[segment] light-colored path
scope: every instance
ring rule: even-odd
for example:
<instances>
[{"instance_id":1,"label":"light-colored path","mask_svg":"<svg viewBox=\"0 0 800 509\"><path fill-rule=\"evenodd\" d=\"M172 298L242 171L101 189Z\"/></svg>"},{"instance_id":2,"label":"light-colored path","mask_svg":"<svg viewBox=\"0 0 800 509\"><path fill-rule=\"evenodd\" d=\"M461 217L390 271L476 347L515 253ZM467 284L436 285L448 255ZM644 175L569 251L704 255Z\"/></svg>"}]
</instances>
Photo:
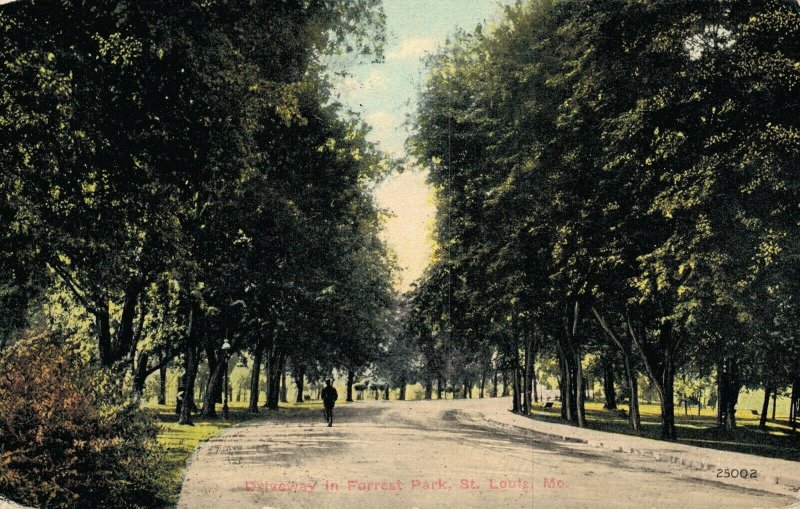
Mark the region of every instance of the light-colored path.
<instances>
[{"instance_id":1,"label":"light-colored path","mask_svg":"<svg viewBox=\"0 0 800 509\"><path fill-rule=\"evenodd\" d=\"M182 509L197 508L448 508L554 507L589 508L709 507L742 508L786 507L794 502L793 498L689 476L684 467L629 454L614 453L585 444L569 443L529 430L495 423L490 416L501 414L510 402L506 399L406 402L361 402L337 407L334 428L325 427L321 410L281 412L269 419L233 428L204 444L194 453L185 476L178 507Z\"/></svg>"}]
</instances>

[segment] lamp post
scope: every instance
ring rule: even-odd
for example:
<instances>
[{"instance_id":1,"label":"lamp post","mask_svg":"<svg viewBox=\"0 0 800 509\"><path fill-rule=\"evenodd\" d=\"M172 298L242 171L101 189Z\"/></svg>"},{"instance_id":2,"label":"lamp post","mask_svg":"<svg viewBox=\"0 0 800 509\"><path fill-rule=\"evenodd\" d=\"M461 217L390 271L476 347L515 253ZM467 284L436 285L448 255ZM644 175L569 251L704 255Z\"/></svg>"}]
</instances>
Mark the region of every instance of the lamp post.
<instances>
[{"instance_id":1,"label":"lamp post","mask_svg":"<svg viewBox=\"0 0 800 509\"><path fill-rule=\"evenodd\" d=\"M224 366L223 364L224 374L224 396L222 413L225 420L228 420L229 416L228 399L228 361L229 351L231 346L226 337L222 346L223 358Z\"/></svg>"}]
</instances>

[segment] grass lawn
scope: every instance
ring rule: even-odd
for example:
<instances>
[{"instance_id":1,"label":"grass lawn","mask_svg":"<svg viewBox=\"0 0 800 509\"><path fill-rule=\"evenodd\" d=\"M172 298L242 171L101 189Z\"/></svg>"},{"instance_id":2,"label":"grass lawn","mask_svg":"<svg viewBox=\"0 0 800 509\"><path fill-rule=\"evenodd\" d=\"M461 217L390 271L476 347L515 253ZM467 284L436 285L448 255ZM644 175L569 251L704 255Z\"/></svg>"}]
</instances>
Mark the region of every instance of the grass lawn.
<instances>
[{"instance_id":1,"label":"grass lawn","mask_svg":"<svg viewBox=\"0 0 800 509\"><path fill-rule=\"evenodd\" d=\"M758 429L759 418L749 410L737 410L737 428L729 433L716 427L716 410L712 407L703 408L698 416L696 407L690 407L688 416L683 407L676 407L676 423L678 442L698 446L796 461L800 461L800 433L793 436L785 416L778 415L775 421L767 419L767 430ZM601 402L586 402L587 424L589 428L602 431L634 435L629 427L627 419L620 416L618 411L603 410ZM640 436L657 439L660 435L660 406L655 404L640 404L642 430ZM540 403L533 406L533 418L561 424L559 402L554 408L546 409ZM619 407L627 410L627 406L623 404Z\"/></svg>"},{"instance_id":2,"label":"grass lawn","mask_svg":"<svg viewBox=\"0 0 800 509\"><path fill-rule=\"evenodd\" d=\"M221 418L221 405L217 405L217 411L220 417L213 419L207 419L193 418L194 426L178 425L174 405L165 405L145 404L144 407L155 416L161 427L158 440L165 448L167 456L166 460L169 467L171 484L173 496L172 502L176 504L180 491L183 473L189 456L200 443L215 436L225 429L242 422L257 419L268 419L272 412L261 408L260 413L255 415L247 412L247 402L230 402L229 406L230 410L230 418L226 421ZM281 410L305 409L318 407L322 409L322 402L316 402L298 403L280 403Z\"/></svg>"}]
</instances>

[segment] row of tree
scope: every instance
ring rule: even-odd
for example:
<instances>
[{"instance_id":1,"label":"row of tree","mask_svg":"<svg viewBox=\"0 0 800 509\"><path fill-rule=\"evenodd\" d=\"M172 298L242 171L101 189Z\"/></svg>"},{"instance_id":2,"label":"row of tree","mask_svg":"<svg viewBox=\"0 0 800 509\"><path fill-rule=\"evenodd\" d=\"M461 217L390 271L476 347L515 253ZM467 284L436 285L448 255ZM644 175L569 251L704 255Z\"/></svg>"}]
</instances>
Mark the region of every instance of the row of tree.
<instances>
[{"instance_id":1,"label":"row of tree","mask_svg":"<svg viewBox=\"0 0 800 509\"><path fill-rule=\"evenodd\" d=\"M796 427L800 402L800 171L800 5L794 0L645 1L531 0L507 9L498 26L459 33L429 61L430 78L423 87L412 147L438 193L437 257L412 294L405 331L420 344L430 380L445 377L457 366L498 362L513 369L516 409L529 410L534 359L557 359L563 418L584 426L584 361L589 353L606 364L606 389L613 394L615 366L622 366L631 427L639 430L637 374L645 373L661 399L662 437L675 439L674 406L676 374L688 374L690 379L715 378L720 427L733 428L738 395L743 386L765 388L765 403L777 390L792 386L791 419Z\"/></svg>"},{"instance_id":2,"label":"row of tree","mask_svg":"<svg viewBox=\"0 0 800 509\"><path fill-rule=\"evenodd\" d=\"M278 380L288 361L302 381L304 370L356 369L368 363L385 329L392 296L393 261L378 236L381 217L370 190L392 166L365 137L368 127L334 101L322 62L327 55L351 52L368 59L380 58L383 41L383 14L379 0L203 1L194 2L61 0L11 3L0 8L0 139L0 329L0 349L26 329L53 328L82 339L85 354L122 376L129 376L134 390L141 394L148 376L177 360L183 369L182 390L193 395L199 363L206 361L210 375L203 412L212 417L227 364L220 349L224 341L252 355L252 381L257 387L262 364L268 371L270 402L277 406ZM180 420L191 424L194 400L184 397ZM257 412L257 389L250 408Z\"/></svg>"}]
</instances>

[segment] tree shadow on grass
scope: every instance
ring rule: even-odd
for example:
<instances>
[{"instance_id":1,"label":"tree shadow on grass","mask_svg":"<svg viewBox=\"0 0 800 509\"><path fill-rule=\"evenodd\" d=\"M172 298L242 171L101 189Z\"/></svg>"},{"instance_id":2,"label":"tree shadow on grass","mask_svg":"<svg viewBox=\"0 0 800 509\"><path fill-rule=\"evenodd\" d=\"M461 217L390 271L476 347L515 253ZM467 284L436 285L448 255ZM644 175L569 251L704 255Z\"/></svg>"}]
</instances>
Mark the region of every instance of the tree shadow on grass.
<instances>
[{"instance_id":1,"label":"tree shadow on grass","mask_svg":"<svg viewBox=\"0 0 800 509\"><path fill-rule=\"evenodd\" d=\"M697 416L676 414L677 442L682 444L800 462L800 434L793 435L784 431L775 423L769 422L767 430L760 430L753 419L742 419L740 425L730 433L719 428L714 417L706 415ZM586 408L587 428L595 430L637 436L660 440L661 426L658 416L642 415L642 429L640 433L634 433L629 427L627 419L620 416L618 411L598 410ZM559 408L534 407L534 414L530 418L553 423L566 424L561 418Z\"/></svg>"}]
</instances>

